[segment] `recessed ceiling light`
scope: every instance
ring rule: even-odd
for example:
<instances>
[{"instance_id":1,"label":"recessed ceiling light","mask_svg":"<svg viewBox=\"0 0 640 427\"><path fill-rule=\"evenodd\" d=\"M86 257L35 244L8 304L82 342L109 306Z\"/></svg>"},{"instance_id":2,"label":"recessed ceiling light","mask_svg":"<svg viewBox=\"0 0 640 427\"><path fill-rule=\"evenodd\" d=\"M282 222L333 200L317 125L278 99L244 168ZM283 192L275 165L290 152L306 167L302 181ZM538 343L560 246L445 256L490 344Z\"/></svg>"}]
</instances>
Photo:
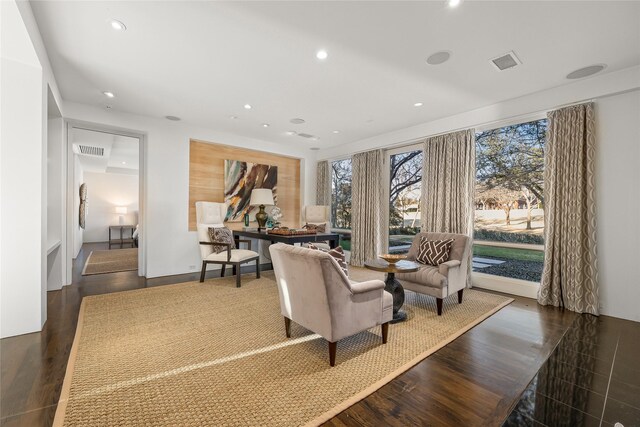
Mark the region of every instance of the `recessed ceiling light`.
<instances>
[{"instance_id":1,"label":"recessed ceiling light","mask_svg":"<svg viewBox=\"0 0 640 427\"><path fill-rule=\"evenodd\" d=\"M427 63L431 65L438 65L443 63L449 60L451 56L451 52L447 51L439 51L429 56L426 60Z\"/></svg>"},{"instance_id":2,"label":"recessed ceiling light","mask_svg":"<svg viewBox=\"0 0 640 427\"><path fill-rule=\"evenodd\" d=\"M319 50L318 52L317 50L316 56L318 59L323 60L327 59L328 55L327 51L325 50Z\"/></svg>"},{"instance_id":3,"label":"recessed ceiling light","mask_svg":"<svg viewBox=\"0 0 640 427\"><path fill-rule=\"evenodd\" d=\"M294 118L290 120L290 123L295 124L301 124L305 123L305 120L300 118Z\"/></svg>"},{"instance_id":4,"label":"recessed ceiling light","mask_svg":"<svg viewBox=\"0 0 640 427\"><path fill-rule=\"evenodd\" d=\"M341 132L338 130L333 130L332 133L337 134Z\"/></svg>"},{"instance_id":5,"label":"recessed ceiling light","mask_svg":"<svg viewBox=\"0 0 640 427\"><path fill-rule=\"evenodd\" d=\"M463 0L446 0L447 5L451 8L454 8L460 5L462 1Z\"/></svg>"},{"instance_id":6,"label":"recessed ceiling light","mask_svg":"<svg viewBox=\"0 0 640 427\"><path fill-rule=\"evenodd\" d=\"M180 117L168 115L169 116L165 116L166 119L172 121L180 121L181 119Z\"/></svg>"},{"instance_id":7,"label":"recessed ceiling light","mask_svg":"<svg viewBox=\"0 0 640 427\"><path fill-rule=\"evenodd\" d=\"M102 93L109 98L113 98L115 97L114 93L113 93L109 91L106 91L102 92Z\"/></svg>"},{"instance_id":8,"label":"recessed ceiling light","mask_svg":"<svg viewBox=\"0 0 640 427\"><path fill-rule=\"evenodd\" d=\"M120 31L124 31L128 28L126 26L123 22L113 19L110 22L111 25L113 29Z\"/></svg>"},{"instance_id":9,"label":"recessed ceiling light","mask_svg":"<svg viewBox=\"0 0 640 427\"><path fill-rule=\"evenodd\" d=\"M421 102L416 102L415 104L414 102L414 107L419 107L423 106L423 103Z\"/></svg>"},{"instance_id":10,"label":"recessed ceiling light","mask_svg":"<svg viewBox=\"0 0 640 427\"><path fill-rule=\"evenodd\" d=\"M590 76L595 74L605 69L607 64L597 64L581 68L570 73L565 77L568 79L578 79Z\"/></svg>"},{"instance_id":11,"label":"recessed ceiling light","mask_svg":"<svg viewBox=\"0 0 640 427\"><path fill-rule=\"evenodd\" d=\"M233 120L239 119L238 118L238 117L234 115L231 115L229 118Z\"/></svg>"},{"instance_id":12,"label":"recessed ceiling light","mask_svg":"<svg viewBox=\"0 0 640 427\"><path fill-rule=\"evenodd\" d=\"M122 164L125 165L126 165L126 161L122 161Z\"/></svg>"},{"instance_id":13,"label":"recessed ceiling light","mask_svg":"<svg viewBox=\"0 0 640 427\"><path fill-rule=\"evenodd\" d=\"M263 122L262 127L267 128L270 126L268 123L264 123Z\"/></svg>"},{"instance_id":14,"label":"recessed ceiling light","mask_svg":"<svg viewBox=\"0 0 640 427\"><path fill-rule=\"evenodd\" d=\"M252 109L252 106L250 104L246 104L245 103L244 108L248 110Z\"/></svg>"},{"instance_id":15,"label":"recessed ceiling light","mask_svg":"<svg viewBox=\"0 0 640 427\"><path fill-rule=\"evenodd\" d=\"M285 134L289 136L296 135L296 132L294 131L288 131L284 133L287 133Z\"/></svg>"}]
</instances>

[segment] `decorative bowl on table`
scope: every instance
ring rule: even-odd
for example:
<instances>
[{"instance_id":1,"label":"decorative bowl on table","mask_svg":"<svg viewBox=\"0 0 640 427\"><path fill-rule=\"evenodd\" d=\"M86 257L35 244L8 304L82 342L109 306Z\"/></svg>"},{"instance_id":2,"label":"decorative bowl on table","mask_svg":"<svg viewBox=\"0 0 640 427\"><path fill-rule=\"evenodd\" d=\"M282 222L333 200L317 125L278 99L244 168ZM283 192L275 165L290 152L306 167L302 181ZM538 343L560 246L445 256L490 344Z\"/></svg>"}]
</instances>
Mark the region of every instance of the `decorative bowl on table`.
<instances>
[{"instance_id":1,"label":"decorative bowl on table","mask_svg":"<svg viewBox=\"0 0 640 427\"><path fill-rule=\"evenodd\" d=\"M406 255L398 254L382 254L378 257L386 261L390 264L394 264L398 262L399 261L406 259L407 257Z\"/></svg>"}]
</instances>

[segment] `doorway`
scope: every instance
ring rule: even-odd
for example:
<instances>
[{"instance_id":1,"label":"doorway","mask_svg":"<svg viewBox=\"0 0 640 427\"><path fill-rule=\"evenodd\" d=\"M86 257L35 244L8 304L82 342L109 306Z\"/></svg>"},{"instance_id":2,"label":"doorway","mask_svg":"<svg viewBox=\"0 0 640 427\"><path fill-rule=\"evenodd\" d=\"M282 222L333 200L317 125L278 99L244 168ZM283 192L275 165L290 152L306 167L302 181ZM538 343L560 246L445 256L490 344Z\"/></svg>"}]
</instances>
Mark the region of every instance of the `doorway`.
<instances>
[{"instance_id":1,"label":"doorway","mask_svg":"<svg viewBox=\"0 0 640 427\"><path fill-rule=\"evenodd\" d=\"M69 277L87 276L126 272L144 276L144 194L143 153L144 135L98 125L68 122L67 127L68 157L68 222L68 257L77 261L68 263L75 266Z\"/></svg>"}]
</instances>

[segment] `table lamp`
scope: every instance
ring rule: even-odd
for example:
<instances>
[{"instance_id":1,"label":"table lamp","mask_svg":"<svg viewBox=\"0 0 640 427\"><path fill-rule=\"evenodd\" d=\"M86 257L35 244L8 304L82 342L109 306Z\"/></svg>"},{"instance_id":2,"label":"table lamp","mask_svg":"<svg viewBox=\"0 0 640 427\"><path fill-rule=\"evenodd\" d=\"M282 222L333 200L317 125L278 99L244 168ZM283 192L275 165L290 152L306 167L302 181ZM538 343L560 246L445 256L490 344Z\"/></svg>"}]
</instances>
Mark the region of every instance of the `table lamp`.
<instances>
[{"instance_id":1,"label":"table lamp","mask_svg":"<svg viewBox=\"0 0 640 427\"><path fill-rule=\"evenodd\" d=\"M115 208L116 213L119 214L119 225L123 225L124 223L124 216L127 212L127 207L120 206Z\"/></svg>"},{"instance_id":2,"label":"table lamp","mask_svg":"<svg viewBox=\"0 0 640 427\"><path fill-rule=\"evenodd\" d=\"M258 223L258 231L265 228L266 223L268 216L265 210L265 205L274 205L273 193L271 189L253 189L251 194L250 203L251 206L259 206L259 212L255 216L256 220Z\"/></svg>"}]
</instances>

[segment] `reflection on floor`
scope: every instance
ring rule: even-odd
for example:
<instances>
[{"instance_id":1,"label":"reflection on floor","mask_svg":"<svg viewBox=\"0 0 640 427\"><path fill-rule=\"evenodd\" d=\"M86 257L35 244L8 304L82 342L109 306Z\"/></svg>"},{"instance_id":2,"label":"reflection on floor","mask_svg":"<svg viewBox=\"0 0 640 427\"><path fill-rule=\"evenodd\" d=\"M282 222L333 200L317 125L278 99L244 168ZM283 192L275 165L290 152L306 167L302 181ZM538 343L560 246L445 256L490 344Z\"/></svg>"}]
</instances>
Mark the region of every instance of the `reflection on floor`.
<instances>
[{"instance_id":1,"label":"reflection on floor","mask_svg":"<svg viewBox=\"0 0 640 427\"><path fill-rule=\"evenodd\" d=\"M640 323L603 316L582 315L578 317L549 358L533 379L503 426L622 426L627 427L640 426L640 337Z\"/></svg>"}]
</instances>

